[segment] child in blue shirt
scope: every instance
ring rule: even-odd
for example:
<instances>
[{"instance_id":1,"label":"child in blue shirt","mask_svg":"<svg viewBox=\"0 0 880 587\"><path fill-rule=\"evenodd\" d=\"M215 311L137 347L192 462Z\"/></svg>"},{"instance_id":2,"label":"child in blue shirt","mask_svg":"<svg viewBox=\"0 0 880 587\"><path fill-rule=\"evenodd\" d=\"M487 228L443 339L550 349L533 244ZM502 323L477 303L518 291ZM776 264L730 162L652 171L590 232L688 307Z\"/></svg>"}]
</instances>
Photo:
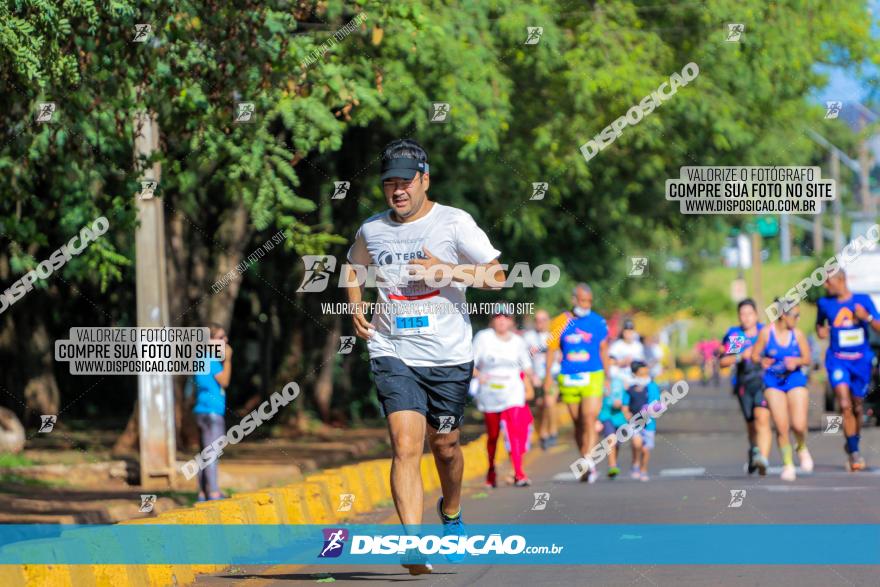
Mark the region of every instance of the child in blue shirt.
<instances>
[{"instance_id":1,"label":"child in blue shirt","mask_svg":"<svg viewBox=\"0 0 880 587\"><path fill-rule=\"evenodd\" d=\"M631 365L633 377L629 382L627 393L629 397L628 407L631 414L637 414L646 406L660 401L660 388L651 378L649 365L640 361L634 361ZM650 410L646 415L644 428L637 433L632 439L633 449L633 460L631 477L643 481L649 481L648 468L651 452L654 448L655 444L656 422L649 416Z\"/></svg>"},{"instance_id":2,"label":"child in blue shirt","mask_svg":"<svg viewBox=\"0 0 880 587\"><path fill-rule=\"evenodd\" d=\"M612 375L610 387L610 391L603 397L603 405L598 417L599 423L602 429L601 435L606 438L610 436L616 438L616 432L618 428L626 423L630 416L628 405L630 400L628 395L624 388L623 380ZM620 472L617 462L617 447L615 442L608 453L608 477L614 479Z\"/></svg>"},{"instance_id":3,"label":"child in blue shirt","mask_svg":"<svg viewBox=\"0 0 880 587\"><path fill-rule=\"evenodd\" d=\"M225 344L225 359L222 363L218 360L209 361L209 372L195 375L193 379L196 396L196 403L193 409L200 432L200 449L204 449L225 433L226 394L225 389L229 384L231 376L231 364L232 350L224 329L218 324L209 324L211 342ZM220 491L218 479L218 463L214 461L198 473L199 487L198 501L223 499L224 495Z\"/></svg>"}]
</instances>

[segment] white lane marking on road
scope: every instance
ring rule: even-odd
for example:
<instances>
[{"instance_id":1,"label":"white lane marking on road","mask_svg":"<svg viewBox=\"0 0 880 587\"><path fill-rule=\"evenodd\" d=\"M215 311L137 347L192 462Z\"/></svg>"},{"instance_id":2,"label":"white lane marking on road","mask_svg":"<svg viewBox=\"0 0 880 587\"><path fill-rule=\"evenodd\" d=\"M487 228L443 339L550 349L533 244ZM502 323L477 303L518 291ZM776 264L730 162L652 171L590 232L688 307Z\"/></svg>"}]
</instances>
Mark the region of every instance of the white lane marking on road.
<instances>
[{"instance_id":1,"label":"white lane marking on road","mask_svg":"<svg viewBox=\"0 0 880 587\"><path fill-rule=\"evenodd\" d=\"M854 491L869 490L876 491L877 488L873 486L833 487L809 486L785 485L764 485L754 487L757 489L764 489L771 492L821 492L830 491L834 492L849 491Z\"/></svg>"},{"instance_id":2,"label":"white lane marking on road","mask_svg":"<svg viewBox=\"0 0 880 587\"><path fill-rule=\"evenodd\" d=\"M852 473L846 470L828 471L814 471L810 473L804 473L798 466L797 470L797 474L809 477L833 477L844 476L848 477L856 475L870 475L875 476L880 475L880 468L872 468L856 473ZM780 474L782 470L782 466L774 466L767 469L768 474Z\"/></svg>"},{"instance_id":3,"label":"white lane marking on road","mask_svg":"<svg viewBox=\"0 0 880 587\"><path fill-rule=\"evenodd\" d=\"M880 468L872 468L855 474L844 470L836 471L814 471L810 473L805 473L799 469L797 471L799 476L806 478L823 477L851 477L855 475L862 476L880 476ZM664 478L700 477L706 475L706 467L692 467L690 468L678 468L662 469L657 476ZM570 472L561 472L556 474L552 477L552 481L558 481L570 482L577 481L577 478ZM768 468L768 474L773 475L777 475L781 473L782 467L777 466Z\"/></svg>"},{"instance_id":4,"label":"white lane marking on road","mask_svg":"<svg viewBox=\"0 0 880 587\"><path fill-rule=\"evenodd\" d=\"M704 475L706 471L705 467L693 467L691 468L680 468L664 469L660 471L659 476L662 477L679 477L700 476Z\"/></svg>"},{"instance_id":5,"label":"white lane marking on road","mask_svg":"<svg viewBox=\"0 0 880 587\"><path fill-rule=\"evenodd\" d=\"M553 481L576 481L576 478L572 472L568 471L569 472L563 472L555 474L552 478Z\"/></svg>"}]
</instances>

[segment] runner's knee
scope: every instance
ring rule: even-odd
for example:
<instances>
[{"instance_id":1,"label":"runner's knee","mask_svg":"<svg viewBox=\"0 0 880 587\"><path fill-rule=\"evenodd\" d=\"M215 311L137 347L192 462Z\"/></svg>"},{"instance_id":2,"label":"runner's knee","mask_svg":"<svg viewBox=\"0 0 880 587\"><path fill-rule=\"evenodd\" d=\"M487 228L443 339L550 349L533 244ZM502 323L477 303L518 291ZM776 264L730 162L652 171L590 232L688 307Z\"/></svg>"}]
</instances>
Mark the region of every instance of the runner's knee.
<instances>
[{"instance_id":1,"label":"runner's knee","mask_svg":"<svg viewBox=\"0 0 880 587\"><path fill-rule=\"evenodd\" d=\"M421 458L423 447L422 443L406 438L396 438L393 443L393 454L396 459L406 460L417 459Z\"/></svg>"},{"instance_id":2,"label":"runner's knee","mask_svg":"<svg viewBox=\"0 0 880 587\"><path fill-rule=\"evenodd\" d=\"M459 451L459 444L457 439L443 438L442 435L436 435L431 442L431 448L435 458L441 461L448 462L452 461L456 456Z\"/></svg>"}]
</instances>

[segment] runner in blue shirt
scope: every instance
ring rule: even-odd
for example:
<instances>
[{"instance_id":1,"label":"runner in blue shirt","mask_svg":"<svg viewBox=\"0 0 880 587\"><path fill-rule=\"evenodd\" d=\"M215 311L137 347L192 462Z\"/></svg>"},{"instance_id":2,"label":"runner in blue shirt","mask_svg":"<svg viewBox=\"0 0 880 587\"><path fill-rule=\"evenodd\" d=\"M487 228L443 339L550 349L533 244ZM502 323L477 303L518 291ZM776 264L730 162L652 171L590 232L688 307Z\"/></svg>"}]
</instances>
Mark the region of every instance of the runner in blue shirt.
<instances>
[{"instance_id":1,"label":"runner in blue shirt","mask_svg":"<svg viewBox=\"0 0 880 587\"><path fill-rule=\"evenodd\" d=\"M758 315L755 302L748 298L738 303L739 325L731 327L723 337L722 354L719 363L721 367L733 367L732 383L733 391L739 402L746 423L750 447L749 449L747 470L750 475L756 471L762 476L766 474L772 441L769 408L764 395L761 365L751 361L751 348L757 340L763 325L758 322Z\"/></svg>"},{"instance_id":2,"label":"runner in blue shirt","mask_svg":"<svg viewBox=\"0 0 880 587\"><path fill-rule=\"evenodd\" d=\"M765 389L764 393L777 431L777 441L784 465L780 478L784 481L795 481L796 474L789 437L789 430L793 431L797 444L797 453L802 471L810 473L813 469L813 460L806 446L809 398L806 386L808 378L801 369L811 363L809 349L805 335L796 326L800 313L798 305L785 311L779 298L774 302L777 306L779 319L761 330L752 352L752 361L760 364L765 370L763 377Z\"/></svg>"},{"instance_id":3,"label":"runner in blue shirt","mask_svg":"<svg viewBox=\"0 0 880 587\"><path fill-rule=\"evenodd\" d=\"M869 295L851 292L847 286L845 272L841 270L827 278L824 286L828 295L818 300L816 331L819 338L831 338L825 359L825 365L829 380L838 399L843 420L843 427L846 438L845 451L848 455L848 468L852 471L862 470L867 466L859 453L859 443L864 399L869 390L871 376L872 356L868 326L880 333L880 316Z\"/></svg>"},{"instance_id":4,"label":"runner in blue shirt","mask_svg":"<svg viewBox=\"0 0 880 587\"><path fill-rule=\"evenodd\" d=\"M572 293L573 309L556 317L550 324L550 336L547 341L547 363L552 365L559 352L562 358L558 380L561 400L566 405L575 424L574 431L579 454L587 456L599 440L596 425L605 389L610 385L610 378L606 377L610 368L608 349L608 332L606 320L592 310L593 296L588 284L579 283ZM581 477L581 481L593 483L599 478L595 465L591 465ZM552 372L546 372L544 386L548 390L552 383Z\"/></svg>"}]
</instances>

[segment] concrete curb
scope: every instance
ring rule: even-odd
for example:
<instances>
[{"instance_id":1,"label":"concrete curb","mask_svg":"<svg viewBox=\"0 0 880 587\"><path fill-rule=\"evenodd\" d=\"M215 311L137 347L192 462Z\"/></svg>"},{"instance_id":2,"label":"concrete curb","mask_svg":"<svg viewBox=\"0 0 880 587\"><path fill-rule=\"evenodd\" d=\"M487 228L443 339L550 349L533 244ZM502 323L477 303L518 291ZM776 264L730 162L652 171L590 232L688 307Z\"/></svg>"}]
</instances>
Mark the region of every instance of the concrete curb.
<instances>
[{"instance_id":1,"label":"concrete curb","mask_svg":"<svg viewBox=\"0 0 880 587\"><path fill-rule=\"evenodd\" d=\"M390 479L391 459L376 459L326 470L289 485L235 495L233 498L197 504L193 507L170 511L154 517L128 521L120 524L329 524L351 520L354 515L371 511L381 503L391 500ZM192 584L198 574L221 572L227 565L0 565L0 586L76 587L145 587ZM488 465L485 448L487 438L485 434L462 447L464 455L464 479L469 480L483 476ZM421 467L425 491L430 492L441 488L432 454L422 456ZM38 541L41 548L61 547L65 541L75 540L75 531L62 533L62 537ZM343 494L355 495L349 511L340 511ZM496 457L501 462L509 457L502 441ZM247 549L248 545L229 544L229 549ZM162 548L169 545L148 545L143 548Z\"/></svg>"}]
</instances>

